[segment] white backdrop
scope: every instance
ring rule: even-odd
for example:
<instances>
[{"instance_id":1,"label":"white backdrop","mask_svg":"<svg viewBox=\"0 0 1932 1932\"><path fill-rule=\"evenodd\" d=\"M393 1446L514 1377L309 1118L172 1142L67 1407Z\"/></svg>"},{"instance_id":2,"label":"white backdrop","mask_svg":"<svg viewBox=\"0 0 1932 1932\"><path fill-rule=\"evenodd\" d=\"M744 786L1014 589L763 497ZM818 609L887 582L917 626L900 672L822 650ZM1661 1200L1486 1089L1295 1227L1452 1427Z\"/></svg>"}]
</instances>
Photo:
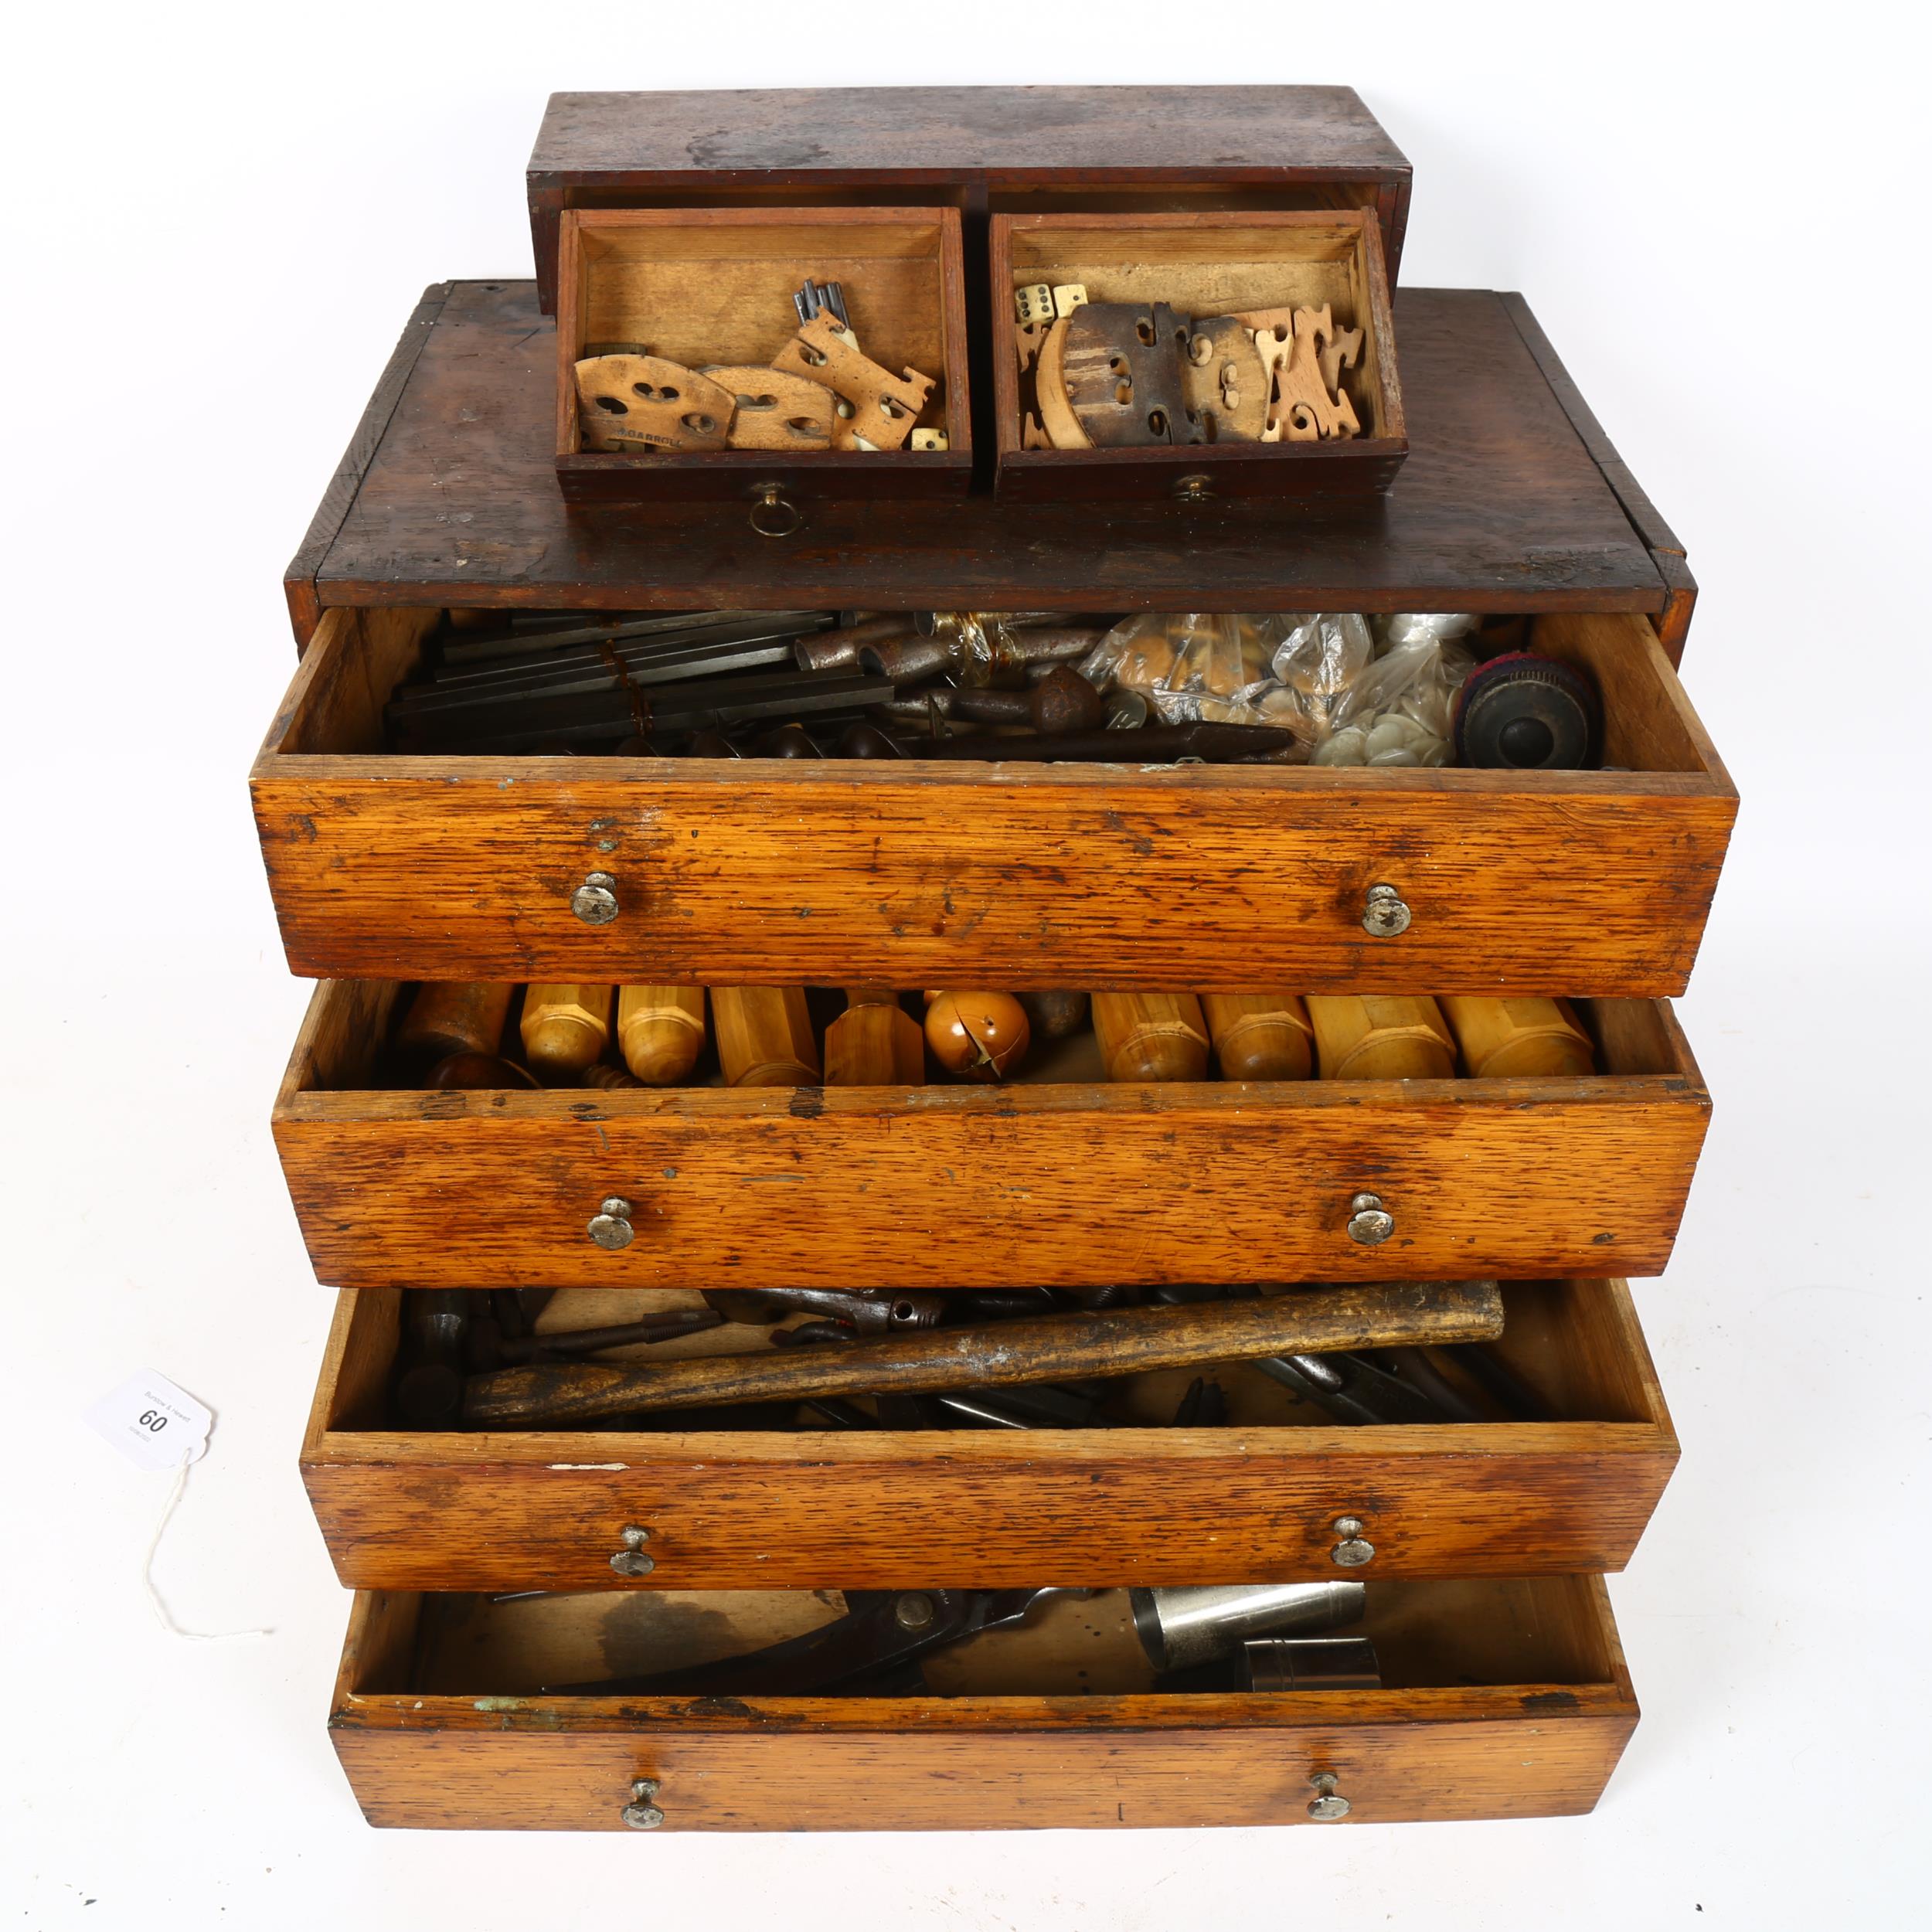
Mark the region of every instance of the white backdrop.
<instances>
[{"instance_id":1,"label":"white backdrop","mask_svg":"<svg viewBox=\"0 0 1932 1932\"><path fill-rule=\"evenodd\" d=\"M1384 4L1346 13L1024 5L558 9L340 2L321 8L94 7L17 21L7 37L6 575L0 597L7 696L4 1106L9 1594L4 1645L11 1804L0 1922L38 1927L562 1927L634 1923L1014 1928L1531 1927L1923 1923L1928 1328L1923 1229L1927 1037L1923 41L1903 9ZM1405 281L1522 289L1625 457L1686 543L1702 589L1685 674L1746 801L1685 1018L1717 1098L1716 1120L1670 1275L1638 1289L1685 1456L1634 1565L1612 1588L1646 1717L1598 1812L1587 1820L1321 1832L713 1838L373 1834L359 1821L322 1725L345 1612L294 1468L331 1299L306 1264L266 1131L270 1099L307 992L285 975L246 805L244 771L294 662L279 580L415 295L430 280L530 272L520 171L553 87L1342 80L1361 90L1416 165ZM150 1621L138 1576L166 1478L137 1474L80 1425L90 1400L142 1365L171 1374L220 1412L158 1573L184 1623L274 1627L270 1638L190 1645Z\"/></svg>"}]
</instances>

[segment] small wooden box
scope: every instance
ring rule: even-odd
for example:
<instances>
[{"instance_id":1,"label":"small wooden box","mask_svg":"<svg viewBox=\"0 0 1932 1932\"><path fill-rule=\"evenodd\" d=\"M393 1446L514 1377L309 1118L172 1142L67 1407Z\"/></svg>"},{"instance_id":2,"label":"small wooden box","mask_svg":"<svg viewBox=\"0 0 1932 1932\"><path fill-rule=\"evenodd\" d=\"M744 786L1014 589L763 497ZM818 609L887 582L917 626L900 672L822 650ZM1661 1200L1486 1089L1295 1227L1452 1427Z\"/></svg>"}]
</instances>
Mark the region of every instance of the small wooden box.
<instances>
[{"instance_id":1,"label":"small wooden box","mask_svg":"<svg viewBox=\"0 0 1932 1932\"><path fill-rule=\"evenodd\" d=\"M556 469L565 497L578 502L748 498L777 520L753 526L786 535L807 498L843 496L903 498L964 494L972 471L964 275L958 214L951 208L949 209L592 209L568 212L560 221ZM791 338L798 325L792 297L806 280L842 283L852 326L864 354L896 376L909 367L937 383L919 422L945 432L945 450L834 450L804 454L755 449L616 454L583 449L575 366L591 345L633 342L685 366L768 364Z\"/></svg>"},{"instance_id":2,"label":"small wooden box","mask_svg":"<svg viewBox=\"0 0 1932 1932\"><path fill-rule=\"evenodd\" d=\"M927 1666L938 1689L893 1696L652 1698L560 1695L539 1687L664 1668L767 1644L832 1620L844 1607L835 1593L595 1593L506 1600L377 1592L355 1597L330 1715L331 1739L364 1815L374 1826L548 1830L790 1831L1233 1826L1311 1822L1316 1777L1332 1778L1347 1823L1564 1815L1594 1807L1638 1719L1638 1708L1600 1577L1372 1583L1362 1632L1376 1645L1384 1689L1289 1693L1155 1692L1121 1592L1049 1600L1026 1629L995 1633Z\"/></svg>"},{"instance_id":3,"label":"small wooden box","mask_svg":"<svg viewBox=\"0 0 1932 1932\"><path fill-rule=\"evenodd\" d=\"M527 187L541 309L555 313L559 225L573 208L947 205L961 212L969 247L982 250L988 213L1046 209L1366 208L1382 227L1391 277L1396 276L1411 189L1410 165L1353 90L1343 86L937 87L553 94L527 167Z\"/></svg>"},{"instance_id":4,"label":"small wooden box","mask_svg":"<svg viewBox=\"0 0 1932 1932\"><path fill-rule=\"evenodd\" d=\"M303 1479L340 1580L351 1587L438 1590L917 1587L936 1577L982 1587L1022 1587L1051 1575L1102 1585L1316 1580L1338 1577L1336 1519L1358 1518L1375 1553L1357 1578L1504 1577L1622 1569L1637 1544L1678 1460L1678 1440L1626 1286L1616 1281L1505 1283L1506 1328L1489 1352L1546 1406L1548 1420L1342 1427L1244 1365L1216 1372L1230 1403L1230 1427L844 1431L787 1427L794 1411L775 1404L765 1430L431 1431L395 1425L389 1407L410 1290L342 1291L301 1455ZM1114 1397L1142 1424L1170 1417L1190 1371L1146 1377ZM574 1296L565 1327L634 1318L648 1299L600 1292ZM621 1586L613 1570L627 1525L648 1527L654 1570ZM717 1330L724 1347L753 1346L763 1336Z\"/></svg>"},{"instance_id":5,"label":"small wooden box","mask_svg":"<svg viewBox=\"0 0 1932 1932\"><path fill-rule=\"evenodd\" d=\"M941 1288L1209 1281L1256 1283L1596 1274L1609 1264L1647 1276L1667 1264L1709 1121L1709 1095L1668 1006L1644 1000L1585 1002L1602 1071L1582 1078L1126 1084L1105 1082L1091 1036L1067 1041L1005 1085L420 1092L372 1084L399 985L369 981L325 982L313 1001L273 1111L274 1134L318 1277L337 1286ZM630 1201L637 1237L620 1250L599 1247L587 1230L604 1199ZM1378 1193L1396 1226L1381 1245L1363 1245L1348 1233L1355 1194Z\"/></svg>"},{"instance_id":6,"label":"small wooden box","mask_svg":"<svg viewBox=\"0 0 1932 1932\"><path fill-rule=\"evenodd\" d=\"M1364 212L995 216L991 228L991 311L998 491L1018 499L1174 497L1186 502L1243 496L1320 498L1371 496L1389 488L1408 451L1389 290L1377 223ZM1023 447L1014 292L1041 284L1083 285L1091 302L1167 303L1182 318L1198 320L1238 312L1328 305L1338 327L1362 331L1359 361L1341 379L1362 426L1358 436L1317 441L1236 442L1070 450Z\"/></svg>"}]
</instances>

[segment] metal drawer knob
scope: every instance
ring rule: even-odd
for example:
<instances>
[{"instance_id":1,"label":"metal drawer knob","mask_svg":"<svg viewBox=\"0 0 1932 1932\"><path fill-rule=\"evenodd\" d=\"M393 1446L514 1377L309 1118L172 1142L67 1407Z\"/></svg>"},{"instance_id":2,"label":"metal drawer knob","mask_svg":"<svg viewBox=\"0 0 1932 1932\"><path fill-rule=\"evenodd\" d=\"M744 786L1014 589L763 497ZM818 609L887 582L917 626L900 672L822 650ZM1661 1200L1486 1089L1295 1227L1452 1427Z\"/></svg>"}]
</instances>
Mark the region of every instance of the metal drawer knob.
<instances>
[{"instance_id":1,"label":"metal drawer knob","mask_svg":"<svg viewBox=\"0 0 1932 1932\"><path fill-rule=\"evenodd\" d=\"M1380 883L1368 888L1362 926L1373 937L1390 937L1406 931L1411 923L1411 910L1393 886Z\"/></svg>"},{"instance_id":2,"label":"metal drawer knob","mask_svg":"<svg viewBox=\"0 0 1932 1932\"><path fill-rule=\"evenodd\" d=\"M612 1196L604 1199L598 1213L587 1223L587 1232L594 1242L604 1249L617 1251L629 1245L635 1234L631 1218L634 1212L631 1202L625 1198Z\"/></svg>"},{"instance_id":3,"label":"metal drawer knob","mask_svg":"<svg viewBox=\"0 0 1932 1932\"><path fill-rule=\"evenodd\" d=\"M1210 500L1213 495L1209 476L1205 473L1189 473L1178 478L1173 485L1172 494L1178 501L1188 503L1197 503Z\"/></svg>"},{"instance_id":4,"label":"metal drawer knob","mask_svg":"<svg viewBox=\"0 0 1932 1932\"><path fill-rule=\"evenodd\" d=\"M658 1781L646 1778L635 1779L631 1787L632 1801L622 1809L621 1819L627 1826L640 1830L656 1828L665 1822L665 1813L652 1802L659 1790Z\"/></svg>"},{"instance_id":5,"label":"metal drawer knob","mask_svg":"<svg viewBox=\"0 0 1932 1932\"><path fill-rule=\"evenodd\" d=\"M1348 1818L1352 1808L1350 1801L1337 1791L1338 1778L1335 1774L1325 1772L1314 1774L1308 1781L1317 1794L1309 1803L1306 1809L1309 1818L1318 1821L1335 1821Z\"/></svg>"},{"instance_id":6,"label":"metal drawer knob","mask_svg":"<svg viewBox=\"0 0 1932 1932\"><path fill-rule=\"evenodd\" d=\"M1350 1239L1361 1245L1376 1246L1386 1241L1396 1230L1393 1216L1384 1208L1380 1196L1366 1192L1356 1194L1350 1202L1350 1215L1346 1230Z\"/></svg>"},{"instance_id":7,"label":"metal drawer knob","mask_svg":"<svg viewBox=\"0 0 1932 1932\"><path fill-rule=\"evenodd\" d=\"M1362 1519L1350 1515L1335 1519L1332 1528L1340 1539L1331 1550L1332 1560L1339 1566L1352 1568L1365 1566L1372 1560L1376 1553L1375 1546L1363 1539L1362 1532L1366 1526Z\"/></svg>"},{"instance_id":8,"label":"metal drawer knob","mask_svg":"<svg viewBox=\"0 0 1932 1932\"><path fill-rule=\"evenodd\" d=\"M587 924L596 926L611 923L617 917L620 909L615 891L617 882L614 876L604 872L590 872L571 896L571 909L578 918Z\"/></svg>"},{"instance_id":9,"label":"metal drawer knob","mask_svg":"<svg viewBox=\"0 0 1932 1932\"><path fill-rule=\"evenodd\" d=\"M655 1569L655 1561L641 1547L650 1538L651 1532L647 1527L634 1524L624 1526L620 1534L624 1547L611 1556L608 1566L618 1575L632 1577L646 1576Z\"/></svg>"},{"instance_id":10,"label":"metal drawer knob","mask_svg":"<svg viewBox=\"0 0 1932 1932\"><path fill-rule=\"evenodd\" d=\"M797 529L804 519L797 503L786 495L783 484L767 481L753 486L753 506L749 515L751 528L760 536L775 538L787 536Z\"/></svg>"}]
</instances>

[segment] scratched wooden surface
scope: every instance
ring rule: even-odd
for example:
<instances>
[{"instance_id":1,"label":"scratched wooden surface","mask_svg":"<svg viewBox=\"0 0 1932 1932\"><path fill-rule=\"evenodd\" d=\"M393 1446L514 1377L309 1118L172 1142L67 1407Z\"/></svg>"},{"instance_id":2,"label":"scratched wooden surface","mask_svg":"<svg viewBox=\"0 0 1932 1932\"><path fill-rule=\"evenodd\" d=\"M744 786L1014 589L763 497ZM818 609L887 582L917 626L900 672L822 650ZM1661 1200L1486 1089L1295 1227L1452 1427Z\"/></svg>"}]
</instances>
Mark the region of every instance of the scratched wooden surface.
<instances>
[{"instance_id":1,"label":"scratched wooden surface","mask_svg":"<svg viewBox=\"0 0 1932 1932\"><path fill-rule=\"evenodd\" d=\"M1447 1591L1439 1615L1496 1621L1496 1669L1475 1681L1369 1692L856 1699L634 1700L495 1694L480 1680L458 1696L416 1689L405 1659L417 1641L420 1598L381 1594L356 1597L329 1725L339 1759L372 1824L416 1828L620 1829L634 1778L654 1778L665 1830L881 1829L1214 1825L1304 1822L1315 1773L1332 1773L1355 1822L1564 1815L1591 1808L1638 1718L1600 1578L1577 1577L1522 1584ZM1575 1665L1554 1680L1507 1675L1510 1625L1524 1617L1545 1628L1524 1637L1534 1660L1568 1642Z\"/></svg>"},{"instance_id":2,"label":"scratched wooden surface","mask_svg":"<svg viewBox=\"0 0 1932 1932\"><path fill-rule=\"evenodd\" d=\"M430 611L328 612L272 726L250 781L260 835L291 970L314 975L655 983L854 983L1236 990L1266 976L1294 990L1652 995L1682 992L1693 965L1736 809L1736 791L1646 621L1614 613L1546 616L1535 627L1539 645L1590 670L1605 690L1611 771L1580 773L511 757L406 758L380 752L381 705L417 660ZM1369 887L1393 884L1413 915L1398 938L1371 938L1361 924ZM594 869L617 879L617 918L592 927L571 912L571 894Z\"/></svg>"},{"instance_id":3,"label":"scratched wooden surface","mask_svg":"<svg viewBox=\"0 0 1932 1932\"><path fill-rule=\"evenodd\" d=\"M814 504L795 536L774 542L754 532L741 505L587 506L566 504L554 474L555 340L529 283L452 283L333 543L319 565L299 559L315 605L414 604L605 608L770 607L1517 611L1561 608L1663 611L1668 593L1650 552L1499 297L1491 291L1398 290L1393 310L1410 453L1390 494L1371 506L1236 504L1002 505L985 493L958 503Z\"/></svg>"},{"instance_id":4,"label":"scratched wooden surface","mask_svg":"<svg viewBox=\"0 0 1932 1932\"><path fill-rule=\"evenodd\" d=\"M964 1587L1011 1587L1050 1581L1087 1585L1290 1580L1335 1577L1335 1519L1359 1516L1376 1553L1364 1576L1502 1577L1621 1569L1641 1536L1677 1460L1678 1442L1624 1284L1576 1281L1511 1286L1504 1359L1550 1406L1555 1420L1532 1423L1345 1428L1317 1418L1289 1426L875 1433L815 1430L431 1432L385 1426L406 1290L343 1291L301 1458L304 1481L341 1580L353 1587L427 1590L580 1590L621 1584L609 1567L626 1524L651 1529L651 1589L919 1587L941 1575Z\"/></svg>"},{"instance_id":5,"label":"scratched wooden surface","mask_svg":"<svg viewBox=\"0 0 1932 1932\"><path fill-rule=\"evenodd\" d=\"M527 190L544 311L554 309L558 215L567 206L849 203L871 199L958 206L978 240L990 206L1024 206L1037 194L1056 207L1127 203L1137 207L1369 206L1379 213L1393 280L1406 220L1412 172L1405 157L1351 87L1191 86L1185 87L881 87L553 94L527 168Z\"/></svg>"},{"instance_id":6,"label":"scratched wooden surface","mask_svg":"<svg viewBox=\"0 0 1932 1932\"><path fill-rule=\"evenodd\" d=\"M1137 1282L1345 1281L1661 1273L1669 1256L1708 1121L1709 1097L1675 1019L1662 1003L1600 1002L1587 1009L1604 1045L1604 1073L1586 1079L1119 1085L441 1092L328 1090L323 1043L359 1034L366 1056L379 1038L386 983L328 981L318 989L273 1113L275 1141L318 1277L335 1286L969 1287ZM630 1200L637 1238L616 1251L593 1243L586 1226L610 1196ZM1347 1236L1352 1196L1380 1194L1396 1230L1372 1248Z\"/></svg>"}]
</instances>

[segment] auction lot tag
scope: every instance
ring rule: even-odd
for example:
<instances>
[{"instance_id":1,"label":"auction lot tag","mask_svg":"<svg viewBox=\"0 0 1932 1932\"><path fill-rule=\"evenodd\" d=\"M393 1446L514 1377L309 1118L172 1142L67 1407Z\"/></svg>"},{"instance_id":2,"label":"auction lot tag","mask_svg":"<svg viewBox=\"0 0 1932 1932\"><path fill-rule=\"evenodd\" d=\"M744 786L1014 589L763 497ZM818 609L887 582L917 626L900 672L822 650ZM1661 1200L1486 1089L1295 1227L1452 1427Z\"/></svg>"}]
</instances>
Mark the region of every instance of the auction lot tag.
<instances>
[{"instance_id":1,"label":"auction lot tag","mask_svg":"<svg viewBox=\"0 0 1932 1932\"><path fill-rule=\"evenodd\" d=\"M196 1459L205 1452L213 1417L203 1404L165 1377L150 1370L132 1376L87 1410L86 1420L97 1433L145 1470L166 1470Z\"/></svg>"}]
</instances>

